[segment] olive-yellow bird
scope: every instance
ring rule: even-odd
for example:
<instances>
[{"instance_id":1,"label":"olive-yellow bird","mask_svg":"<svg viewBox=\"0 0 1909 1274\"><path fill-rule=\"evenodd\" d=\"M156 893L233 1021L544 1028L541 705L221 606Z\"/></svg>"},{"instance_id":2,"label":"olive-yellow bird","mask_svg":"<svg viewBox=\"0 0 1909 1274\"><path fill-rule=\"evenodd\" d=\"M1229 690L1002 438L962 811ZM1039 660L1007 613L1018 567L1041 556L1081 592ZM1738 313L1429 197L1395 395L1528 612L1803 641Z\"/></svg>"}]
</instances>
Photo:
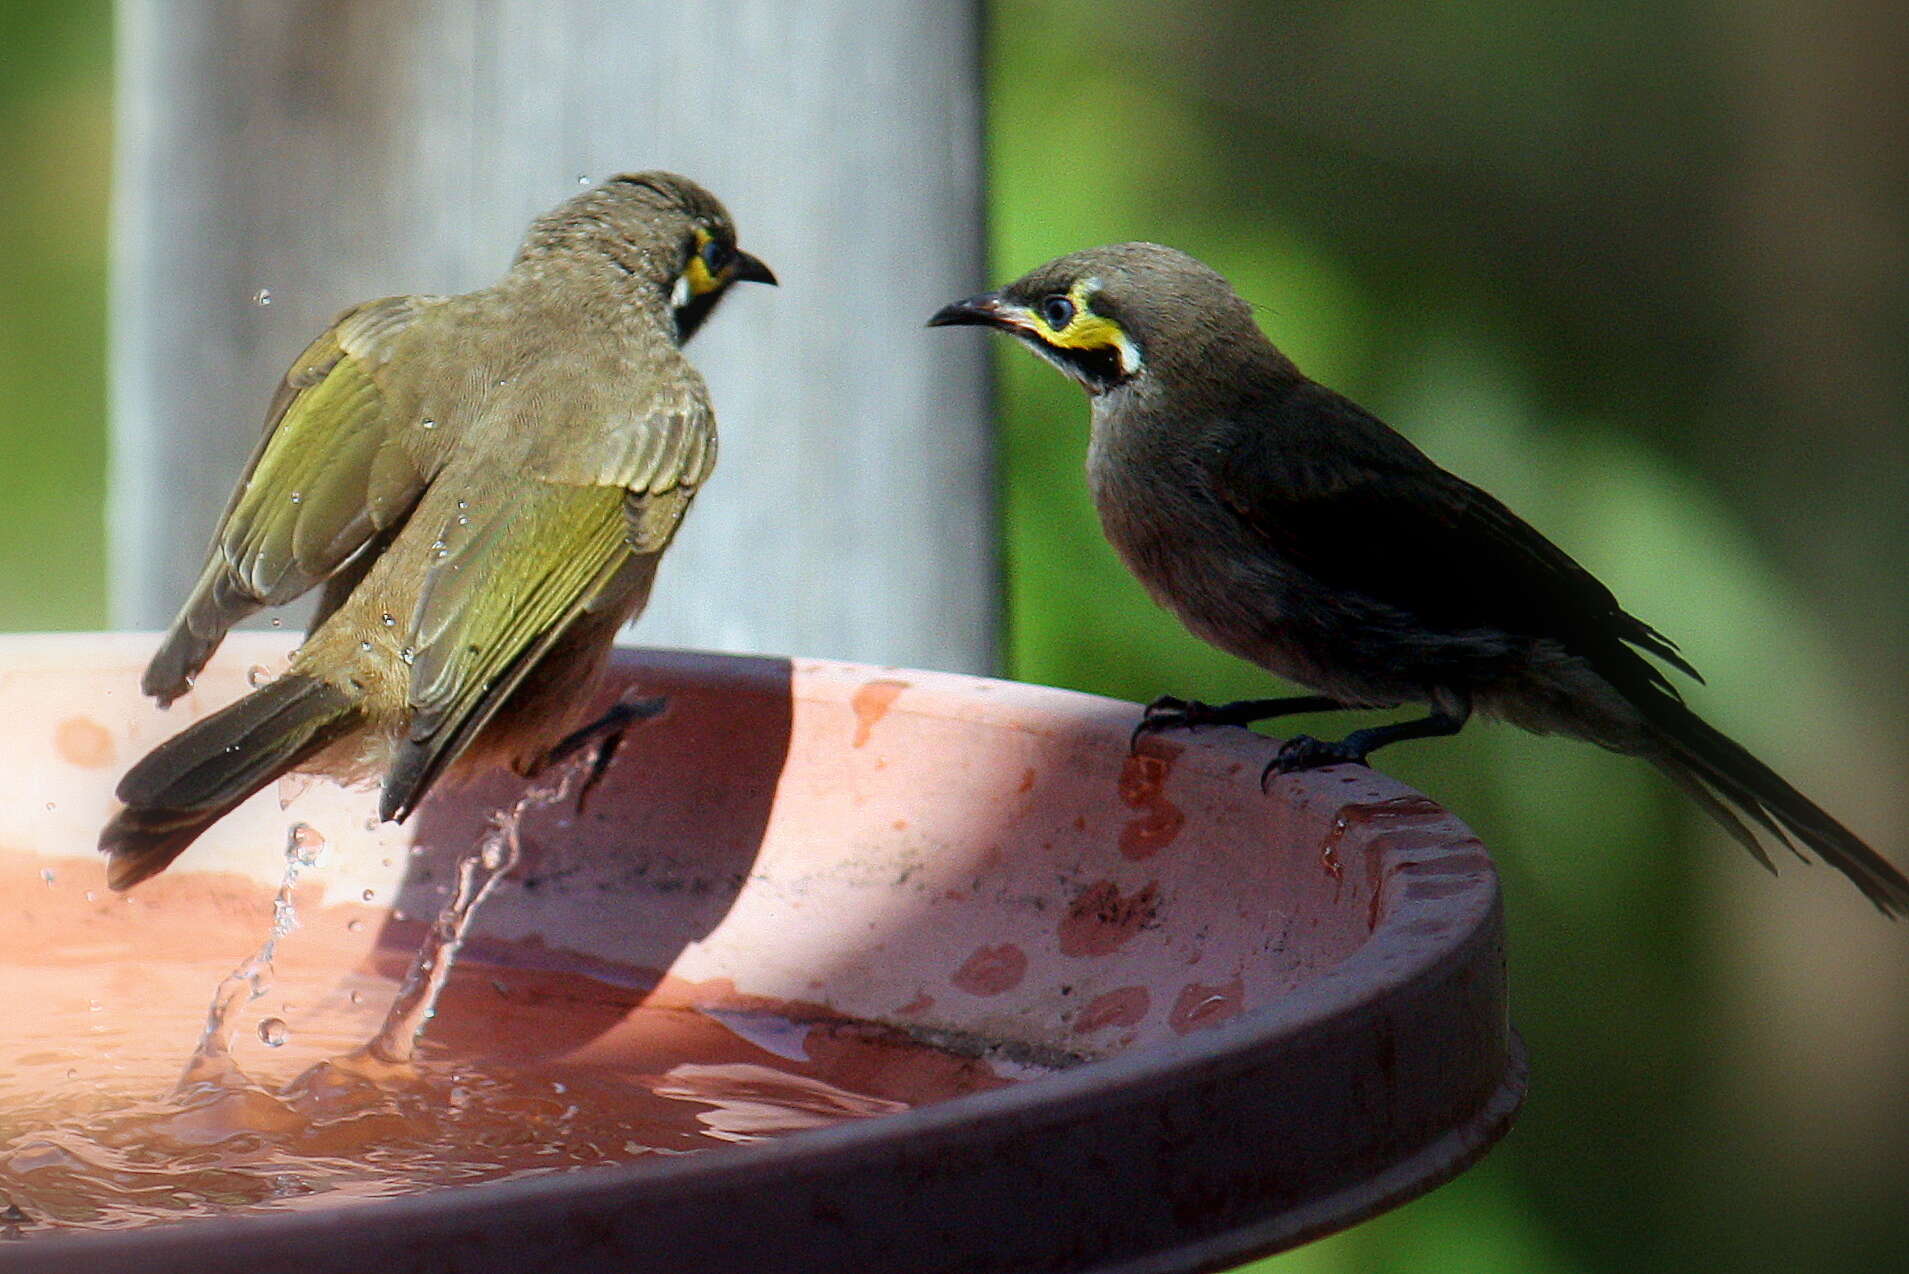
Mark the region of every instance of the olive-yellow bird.
<instances>
[{"instance_id":1,"label":"olive-yellow bird","mask_svg":"<svg viewBox=\"0 0 1909 1274\"><path fill-rule=\"evenodd\" d=\"M269 409L265 432L220 521L203 572L144 675L142 689L165 705L184 693L235 622L323 585L315 618L287 673L168 739L126 773L117 791L125 805L100 834L113 888L123 890L161 871L204 830L265 784L291 769L382 784L381 817L402 821L444 772L501 763L529 775L567 749L619 628L644 607L660 556L715 462L715 427L704 381L680 351L734 281L776 282L766 265L738 249L732 220L717 198L684 177L651 171L612 178L538 218L501 281L463 296L395 296L350 308L292 364Z\"/></svg>"}]
</instances>

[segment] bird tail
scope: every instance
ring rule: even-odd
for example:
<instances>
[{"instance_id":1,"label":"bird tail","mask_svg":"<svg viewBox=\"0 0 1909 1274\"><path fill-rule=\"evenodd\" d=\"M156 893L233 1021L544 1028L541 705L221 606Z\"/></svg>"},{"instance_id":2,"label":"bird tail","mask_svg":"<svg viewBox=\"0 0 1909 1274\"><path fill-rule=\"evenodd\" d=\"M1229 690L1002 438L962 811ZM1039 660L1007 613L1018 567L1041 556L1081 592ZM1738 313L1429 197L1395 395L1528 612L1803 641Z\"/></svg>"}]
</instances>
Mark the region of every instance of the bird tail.
<instances>
[{"instance_id":1,"label":"bird tail","mask_svg":"<svg viewBox=\"0 0 1909 1274\"><path fill-rule=\"evenodd\" d=\"M122 778L116 794L125 805L102 831L98 848L109 856L108 884L122 891L162 871L209 826L274 779L317 753L357 723L359 703L335 685L307 676L287 675L259 688L159 745Z\"/></svg>"},{"instance_id":2,"label":"bird tail","mask_svg":"<svg viewBox=\"0 0 1909 1274\"><path fill-rule=\"evenodd\" d=\"M1743 819L1748 818L1795 852L1812 851L1848 877L1880 911L1893 917L1909 914L1909 877L1745 749L1669 696L1653 696L1643 705L1657 747L1646 755L1662 772L1700 805L1770 871L1775 865Z\"/></svg>"}]
</instances>

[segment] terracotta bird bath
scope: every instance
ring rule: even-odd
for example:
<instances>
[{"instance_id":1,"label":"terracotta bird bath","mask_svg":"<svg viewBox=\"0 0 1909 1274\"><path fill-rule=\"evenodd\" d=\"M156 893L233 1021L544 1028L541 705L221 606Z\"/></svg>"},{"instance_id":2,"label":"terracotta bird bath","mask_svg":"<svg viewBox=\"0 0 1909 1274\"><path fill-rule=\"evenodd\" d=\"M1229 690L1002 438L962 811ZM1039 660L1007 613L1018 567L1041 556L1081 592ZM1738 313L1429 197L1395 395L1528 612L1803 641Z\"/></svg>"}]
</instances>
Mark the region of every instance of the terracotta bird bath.
<instances>
[{"instance_id":1,"label":"terracotta bird bath","mask_svg":"<svg viewBox=\"0 0 1909 1274\"><path fill-rule=\"evenodd\" d=\"M111 895L92 844L120 772L147 747L282 662L293 638L267 632L232 638L189 697L162 714L136 693L151 636L0 637L0 715L13 797L0 806L0 949L11 1005L0 1035L0 1226L0 1269L12 1271L828 1271L1213 1271L1339 1228L1416 1196L1461 1171L1504 1132L1523 1095L1522 1059L1507 1024L1498 882L1484 850L1458 820L1377 772L1346 766L1258 784L1271 744L1238 730L1169 735L1127 752L1135 705L1004 681L839 663L636 650L618 653L614 682L669 697L666 715L636 729L583 813L566 803L527 820L522 864L487 902L421 1053L462 1165L419 1188L350 1185L350 1155L433 1118L410 1107L308 1133L292 1077L368 1035L466 847L517 789L505 780L435 795L404 828L368 824L375 796L322 783L263 791L144 888ZM161 1101L199 1029L213 985L266 935L291 823L322 850L286 893L299 922L279 943L277 983L245 1011L232 1056L256 1085L212 1126ZM538 1096L481 1096L489 1067L532 1076ZM77 1203L50 1184L62 1173L104 1181L112 1200ZM152 1163L126 1128L152 1126L189 1151ZM632 1093L617 1125L591 1105Z\"/></svg>"}]
</instances>

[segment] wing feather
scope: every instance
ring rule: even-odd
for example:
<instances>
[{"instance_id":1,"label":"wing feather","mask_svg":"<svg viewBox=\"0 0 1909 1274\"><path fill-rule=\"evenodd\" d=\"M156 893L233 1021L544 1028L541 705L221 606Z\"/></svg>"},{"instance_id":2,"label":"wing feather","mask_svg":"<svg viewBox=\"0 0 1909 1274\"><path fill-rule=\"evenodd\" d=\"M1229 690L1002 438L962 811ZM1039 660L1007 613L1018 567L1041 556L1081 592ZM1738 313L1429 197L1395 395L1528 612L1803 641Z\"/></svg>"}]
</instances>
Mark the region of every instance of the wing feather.
<instances>
[{"instance_id":1,"label":"wing feather","mask_svg":"<svg viewBox=\"0 0 1909 1274\"><path fill-rule=\"evenodd\" d=\"M699 392L677 409L604 432L597 456L572 454L558 472L596 474L608 480L583 484L539 475L494 507L467 509L439 530L437 554L409 625L412 662L409 685L410 727L385 782L381 807L386 818L402 818L509 698L542 657L581 617L606 604L637 555L662 551L713 459L713 424Z\"/></svg>"},{"instance_id":2,"label":"wing feather","mask_svg":"<svg viewBox=\"0 0 1909 1274\"><path fill-rule=\"evenodd\" d=\"M1495 498L1439 467L1386 425L1333 392L1311 384L1296 389L1262 433L1253 433L1219 459L1214 482L1223 501L1273 550L1330 589L1365 596L1438 631L1492 630L1558 642L1628 681L1635 677L1674 694L1674 688L1659 670L1624 649L1628 643L1697 678L1673 643L1622 609L1612 592L1583 567ZM1331 455L1330 466L1307 458Z\"/></svg>"},{"instance_id":3,"label":"wing feather","mask_svg":"<svg viewBox=\"0 0 1909 1274\"><path fill-rule=\"evenodd\" d=\"M145 674L143 689L166 704L184 692L233 624L261 607L288 602L331 575L381 531L403 520L427 482L420 466L395 439L397 427L378 376L395 339L438 299L396 296L349 310L295 360L275 395L262 436L222 517L202 574Z\"/></svg>"}]
</instances>

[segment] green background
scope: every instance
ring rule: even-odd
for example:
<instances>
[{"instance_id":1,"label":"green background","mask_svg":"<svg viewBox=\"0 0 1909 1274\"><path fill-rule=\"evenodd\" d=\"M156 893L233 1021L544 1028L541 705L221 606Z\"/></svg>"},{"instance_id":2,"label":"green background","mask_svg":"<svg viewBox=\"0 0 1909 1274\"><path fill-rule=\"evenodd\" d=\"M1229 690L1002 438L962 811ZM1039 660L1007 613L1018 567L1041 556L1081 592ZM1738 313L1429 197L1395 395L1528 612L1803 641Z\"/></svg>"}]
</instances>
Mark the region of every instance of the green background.
<instances>
[{"instance_id":1,"label":"green background","mask_svg":"<svg viewBox=\"0 0 1909 1274\"><path fill-rule=\"evenodd\" d=\"M1629 607L1677 639L1712 682L1693 701L1881 846L1909 842L1909 587L1909 75L1909 17L1898 7L1500 0L1130 4L1003 0L988 11L993 282L1086 244L1145 237L1187 248L1232 278L1273 338L1308 370L1379 412L1448 466L1494 491L1610 582ZM1644 768L1587 748L1489 726L1384 753L1383 766L1461 812L1492 848L1506 879L1515 1019L1532 1053L1533 1095L1512 1137L1459 1182L1376 1221L1265 1264L1281 1273L1394 1271L1903 1270L1909 1259L1909 941L1824 870L1790 866L1772 883ZM0 5L0 242L7 244L0 299L0 629L92 628L103 624L105 241L111 134L110 6L67 2ZM1026 354L1003 348L1000 367L1009 675L1144 700L1165 691L1211 699L1272 693L1267 678L1199 645L1149 604L1100 539L1080 476L1087 413L1076 390Z\"/></svg>"}]
</instances>

